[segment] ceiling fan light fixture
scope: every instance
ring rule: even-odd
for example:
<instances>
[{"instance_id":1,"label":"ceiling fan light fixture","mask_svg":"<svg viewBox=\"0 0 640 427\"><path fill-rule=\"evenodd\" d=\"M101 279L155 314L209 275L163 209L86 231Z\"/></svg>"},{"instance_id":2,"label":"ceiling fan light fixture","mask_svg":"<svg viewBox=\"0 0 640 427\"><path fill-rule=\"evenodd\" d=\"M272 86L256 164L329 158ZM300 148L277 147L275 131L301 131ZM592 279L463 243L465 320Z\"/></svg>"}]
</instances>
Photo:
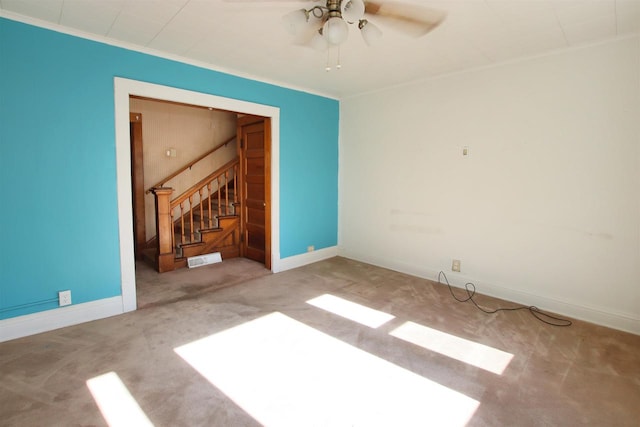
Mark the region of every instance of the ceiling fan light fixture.
<instances>
[{"instance_id":1,"label":"ceiling fan light fixture","mask_svg":"<svg viewBox=\"0 0 640 427\"><path fill-rule=\"evenodd\" d=\"M372 46L378 43L381 38L383 34L381 30L376 26L370 22L365 19L359 21L358 27L361 31L362 38L368 46Z\"/></svg>"},{"instance_id":2,"label":"ceiling fan light fixture","mask_svg":"<svg viewBox=\"0 0 640 427\"><path fill-rule=\"evenodd\" d=\"M347 39L348 35L348 25L341 17L337 16L333 16L328 19L325 23L322 29L322 33L325 38L329 44L334 45L339 45L343 43Z\"/></svg>"},{"instance_id":3,"label":"ceiling fan light fixture","mask_svg":"<svg viewBox=\"0 0 640 427\"><path fill-rule=\"evenodd\" d=\"M283 16L283 23L288 32L292 35L295 36L299 34L302 27L308 23L309 19L309 11L303 9L299 9L291 12Z\"/></svg>"}]
</instances>

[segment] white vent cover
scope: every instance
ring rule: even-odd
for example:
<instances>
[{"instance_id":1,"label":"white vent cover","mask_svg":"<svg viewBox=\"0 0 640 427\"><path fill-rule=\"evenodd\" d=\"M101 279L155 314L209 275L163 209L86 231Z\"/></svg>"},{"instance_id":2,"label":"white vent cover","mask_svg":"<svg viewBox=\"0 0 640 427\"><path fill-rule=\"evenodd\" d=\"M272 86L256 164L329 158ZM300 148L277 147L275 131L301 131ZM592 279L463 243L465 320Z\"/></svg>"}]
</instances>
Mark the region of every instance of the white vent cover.
<instances>
[{"instance_id":1,"label":"white vent cover","mask_svg":"<svg viewBox=\"0 0 640 427\"><path fill-rule=\"evenodd\" d=\"M189 268L193 268L211 264L220 262L222 261L221 254L218 252L202 255L187 258L188 266Z\"/></svg>"}]
</instances>

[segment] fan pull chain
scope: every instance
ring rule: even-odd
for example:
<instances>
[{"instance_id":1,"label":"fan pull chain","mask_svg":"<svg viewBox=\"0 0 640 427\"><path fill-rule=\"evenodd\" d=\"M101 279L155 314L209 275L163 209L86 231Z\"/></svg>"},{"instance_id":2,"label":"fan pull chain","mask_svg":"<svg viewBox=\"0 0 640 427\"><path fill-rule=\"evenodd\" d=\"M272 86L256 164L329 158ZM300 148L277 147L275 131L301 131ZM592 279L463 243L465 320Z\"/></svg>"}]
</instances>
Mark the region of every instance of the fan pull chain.
<instances>
[{"instance_id":1,"label":"fan pull chain","mask_svg":"<svg viewBox=\"0 0 640 427\"><path fill-rule=\"evenodd\" d=\"M332 68L330 64L331 62L330 58L331 56L331 48L330 46L327 50L327 60L325 70L326 72L330 72ZM342 69L341 68L340 55L340 46L337 46L337 53L336 64L335 68L338 70Z\"/></svg>"},{"instance_id":2,"label":"fan pull chain","mask_svg":"<svg viewBox=\"0 0 640 427\"><path fill-rule=\"evenodd\" d=\"M327 73L331 71L330 60L330 48L331 47L327 48L327 60L325 69Z\"/></svg>"}]
</instances>

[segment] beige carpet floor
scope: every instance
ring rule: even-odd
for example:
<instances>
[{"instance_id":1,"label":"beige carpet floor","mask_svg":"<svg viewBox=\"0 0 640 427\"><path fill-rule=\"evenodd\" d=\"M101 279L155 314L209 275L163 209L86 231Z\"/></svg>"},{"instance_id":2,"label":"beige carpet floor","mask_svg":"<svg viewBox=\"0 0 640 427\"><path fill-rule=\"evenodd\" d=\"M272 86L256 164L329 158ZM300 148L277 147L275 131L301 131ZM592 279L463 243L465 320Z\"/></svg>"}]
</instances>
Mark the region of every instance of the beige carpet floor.
<instances>
[{"instance_id":1,"label":"beige carpet floor","mask_svg":"<svg viewBox=\"0 0 640 427\"><path fill-rule=\"evenodd\" d=\"M638 426L640 418L640 336L577 321L565 329L542 324L525 311L484 314L468 303L454 302L446 286L340 257L273 275L257 264L242 259L160 275L139 265L137 275L139 311L7 342L0 344L0 425L5 426L385 426ZM510 306L507 302L479 295L477 301L485 307Z\"/></svg>"}]
</instances>

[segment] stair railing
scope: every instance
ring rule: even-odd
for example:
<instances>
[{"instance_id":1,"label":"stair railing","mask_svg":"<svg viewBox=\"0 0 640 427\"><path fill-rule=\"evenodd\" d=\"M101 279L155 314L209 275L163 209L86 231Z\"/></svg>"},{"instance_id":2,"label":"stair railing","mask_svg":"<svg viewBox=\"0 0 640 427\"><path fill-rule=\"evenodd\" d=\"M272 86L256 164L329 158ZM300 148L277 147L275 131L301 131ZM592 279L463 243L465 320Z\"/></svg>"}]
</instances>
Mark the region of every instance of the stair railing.
<instances>
[{"instance_id":1,"label":"stair railing","mask_svg":"<svg viewBox=\"0 0 640 427\"><path fill-rule=\"evenodd\" d=\"M156 200L157 264L159 272L169 271L173 270L173 262L177 250L183 245L200 242L200 230L212 229L218 226L217 217L228 215L234 215L238 199L237 187L238 183L239 159L236 158L221 167L194 185L171 201L170 196L173 190L165 187L151 188ZM195 213L199 214L197 222L193 219ZM179 222L179 237L175 229ZM232 197L228 196L233 188Z\"/></svg>"}]
</instances>

